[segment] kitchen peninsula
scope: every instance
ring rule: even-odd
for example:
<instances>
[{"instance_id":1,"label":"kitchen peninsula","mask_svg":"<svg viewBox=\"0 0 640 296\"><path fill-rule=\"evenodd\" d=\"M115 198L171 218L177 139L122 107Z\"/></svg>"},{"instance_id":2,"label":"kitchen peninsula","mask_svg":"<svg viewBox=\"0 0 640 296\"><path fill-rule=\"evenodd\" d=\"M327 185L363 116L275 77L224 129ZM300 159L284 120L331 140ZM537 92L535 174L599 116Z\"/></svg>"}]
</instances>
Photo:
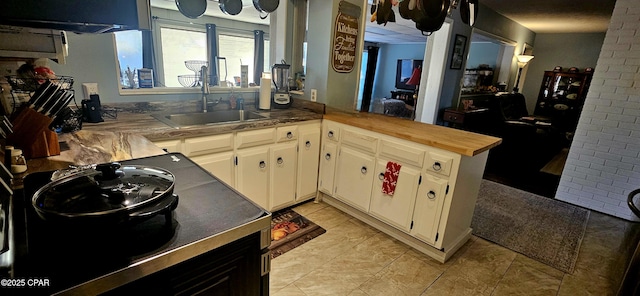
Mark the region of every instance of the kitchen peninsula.
<instances>
[{"instance_id":1,"label":"kitchen peninsula","mask_svg":"<svg viewBox=\"0 0 640 296\"><path fill-rule=\"evenodd\" d=\"M300 150L315 151L311 158L320 166L320 174L314 174L309 170L298 169L298 180L307 180L300 175L313 175L313 194L280 204L291 205L316 196L318 182L325 201L443 262L470 236L469 223L488 150L500 143L500 139L452 129L378 115L332 111L322 114L323 110L317 112L295 109L262 112L264 119L250 122L234 122L176 129L158 121L147 113L121 112L116 120L110 119L98 124L85 124L81 131L63 135L59 138L65 143L60 156L29 160L29 173L64 168L71 164L83 164L169 155L151 143L178 141L179 145L199 143L188 139L214 139L231 134L236 137L235 146L239 141L238 134L248 133L253 134L272 129L273 144L240 150L234 147L229 154L245 150L274 151L274 147L296 142ZM157 255L146 254L132 260L130 266L115 271L111 274L86 280L73 289L101 289L105 291L127 283L144 281L145 277L168 268L157 263L171 259L175 265L197 255L181 251L199 249L206 245L206 250L214 250L242 237L268 231L270 216L262 216L244 225L203 238L197 243L190 244L180 237L190 228L207 229L215 215L202 213L194 221L186 218L195 210L181 197L176 213L176 240L169 243L167 252ZM338 182L349 166L342 166L339 155L336 168L329 173L323 163L332 143L337 152L348 153L348 148L373 149L374 153L366 152L375 162L385 164L388 160L404 164L394 201L405 201L409 195L411 213L406 209L402 213L411 215L399 218L412 223L404 230L394 217L386 217L377 193L367 196L367 207L363 210L354 206L337 191L333 197L333 188L326 189L326 181ZM429 235L414 235L413 224L420 230L419 217L436 214L440 223L433 227L436 238L431 241ZM412 194L405 193L405 172L426 180L421 184L441 184L441 192L417 183L409 187ZM440 207L437 213L423 212L430 205L421 203L420 197L431 200L435 193ZM219 188L211 191L237 196L237 192L220 182L215 182ZM300 127L308 126L317 129L308 133L312 138L307 138L291 126ZM265 204L271 208L276 200L268 199ZM427 168L425 160L434 162ZM322 148L314 149L320 140ZM334 132L335 138L329 139L330 132ZM114 286L114 278L122 281ZM377 172L375 165L368 170ZM395 205L390 205L389 209L395 209ZM190 227L185 223L196 223ZM264 244L264 238L257 239Z\"/></svg>"}]
</instances>

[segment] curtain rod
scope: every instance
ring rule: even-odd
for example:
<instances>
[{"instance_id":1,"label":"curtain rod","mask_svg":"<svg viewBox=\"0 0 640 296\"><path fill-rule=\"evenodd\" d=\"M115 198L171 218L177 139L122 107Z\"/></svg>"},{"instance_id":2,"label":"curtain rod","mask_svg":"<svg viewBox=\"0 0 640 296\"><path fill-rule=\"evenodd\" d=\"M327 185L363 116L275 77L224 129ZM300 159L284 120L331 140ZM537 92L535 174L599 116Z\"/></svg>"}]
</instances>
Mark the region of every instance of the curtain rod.
<instances>
[{"instance_id":1,"label":"curtain rod","mask_svg":"<svg viewBox=\"0 0 640 296\"><path fill-rule=\"evenodd\" d=\"M197 23L186 21L177 20L160 17L156 16L152 16L153 21L154 20L159 20L183 24L193 25L206 27L206 24ZM224 29L225 30L236 31L240 32L247 33L247 32L253 34L254 30L242 29L230 27L220 26L214 23L213 24L218 28ZM264 32L268 35L268 31Z\"/></svg>"}]
</instances>

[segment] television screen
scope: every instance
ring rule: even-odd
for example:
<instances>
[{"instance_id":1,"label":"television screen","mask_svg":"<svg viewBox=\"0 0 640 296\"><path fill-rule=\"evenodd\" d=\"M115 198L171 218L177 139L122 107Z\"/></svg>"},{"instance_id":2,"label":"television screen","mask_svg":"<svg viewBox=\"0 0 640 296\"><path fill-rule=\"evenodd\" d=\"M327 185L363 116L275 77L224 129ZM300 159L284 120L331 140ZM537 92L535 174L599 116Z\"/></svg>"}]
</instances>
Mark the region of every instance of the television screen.
<instances>
[{"instance_id":1,"label":"television screen","mask_svg":"<svg viewBox=\"0 0 640 296\"><path fill-rule=\"evenodd\" d=\"M406 84L409 80L415 68L421 67L422 63L422 60L398 59L397 64L396 81L395 86L397 89L412 90L416 89L416 85L408 85Z\"/></svg>"}]
</instances>

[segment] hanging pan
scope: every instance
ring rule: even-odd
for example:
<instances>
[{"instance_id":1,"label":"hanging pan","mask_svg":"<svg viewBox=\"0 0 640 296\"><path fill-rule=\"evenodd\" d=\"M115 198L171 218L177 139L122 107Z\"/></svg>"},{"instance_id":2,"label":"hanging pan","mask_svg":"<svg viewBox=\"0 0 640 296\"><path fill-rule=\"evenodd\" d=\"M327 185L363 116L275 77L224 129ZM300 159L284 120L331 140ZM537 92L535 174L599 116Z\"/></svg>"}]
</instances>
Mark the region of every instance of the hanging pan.
<instances>
[{"instance_id":1,"label":"hanging pan","mask_svg":"<svg viewBox=\"0 0 640 296\"><path fill-rule=\"evenodd\" d=\"M413 16L412 18L416 24L416 28L422 31L423 35L429 35L433 32L438 30L441 28L448 13L450 5L450 0L417 0L417 7L413 11Z\"/></svg>"},{"instance_id":2,"label":"hanging pan","mask_svg":"<svg viewBox=\"0 0 640 296\"><path fill-rule=\"evenodd\" d=\"M242 10L242 0L220 0L219 2L219 6L222 12L229 15L238 15Z\"/></svg>"},{"instance_id":3,"label":"hanging pan","mask_svg":"<svg viewBox=\"0 0 640 296\"><path fill-rule=\"evenodd\" d=\"M254 7L260 12L263 13L271 13L275 11L278 8L279 4L279 0L253 0Z\"/></svg>"},{"instance_id":4,"label":"hanging pan","mask_svg":"<svg viewBox=\"0 0 640 296\"><path fill-rule=\"evenodd\" d=\"M206 0L175 0L178 10L185 16L189 18L194 19L198 18L203 15L206 10L207 6Z\"/></svg>"},{"instance_id":5,"label":"hanging pan","mask_svg":"<svg viewBox=\"0 0 640 296\"><path fill-rule=\"evenodd\" d=\"M462 0L460 6L460 12L461 18L464 23L468 25L473 26L477 18L478 10L478 0Z\"/></svg>"}]
</instances>

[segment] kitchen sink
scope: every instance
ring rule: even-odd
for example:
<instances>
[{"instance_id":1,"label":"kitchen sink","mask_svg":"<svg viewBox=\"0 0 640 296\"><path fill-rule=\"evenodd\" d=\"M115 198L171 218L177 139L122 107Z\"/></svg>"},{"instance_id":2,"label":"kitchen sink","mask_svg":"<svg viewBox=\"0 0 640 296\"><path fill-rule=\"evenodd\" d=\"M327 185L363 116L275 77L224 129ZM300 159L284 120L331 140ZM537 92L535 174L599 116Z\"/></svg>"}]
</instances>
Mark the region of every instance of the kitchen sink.
<instances>
[{"instance_id":1,"label":"kitchen sink","mask_svg":"<svg viewBox=\"0 0 640 296\"><path fill-rule=\"evenodd\" d=\"M168 125L176 128L199 125L207 125L228 123L250 121L254 121L267 118L267 117L254 112L242 110L226 110L222 111L201 112L185 113L166 113L154 114L151 116Z\"/></svg>"}]
</instances>

